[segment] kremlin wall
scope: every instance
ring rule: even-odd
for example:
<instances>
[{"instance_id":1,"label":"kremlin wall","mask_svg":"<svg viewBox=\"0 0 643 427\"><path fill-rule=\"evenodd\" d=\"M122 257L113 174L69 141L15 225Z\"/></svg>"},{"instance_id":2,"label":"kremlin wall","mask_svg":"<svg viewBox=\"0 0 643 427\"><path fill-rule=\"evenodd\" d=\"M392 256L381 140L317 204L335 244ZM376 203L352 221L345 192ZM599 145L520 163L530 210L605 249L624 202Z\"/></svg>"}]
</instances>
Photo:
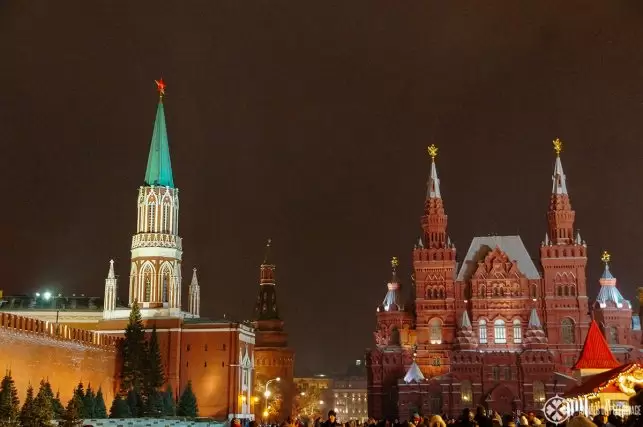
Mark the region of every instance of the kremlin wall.
<instances>
[{"instance_id":1,"label":"kremlin wall","mask_svg":"<svg viewBox=\"0 0 643 427\"><path fill-rule=\"evenodd\" d=\"M81 380L85 386L90 384L94 390L101 388L108 403L113 399L116 385L118 358L116 349L118 338L62 325L57 326L49 322L2 312L0 316L0 366L10 369L22 401L29 384L37 386L41 379L48 379L54 392L59 391L62 402L67 402L72 396L73 390Z\"/></svg>"}]
</instances>

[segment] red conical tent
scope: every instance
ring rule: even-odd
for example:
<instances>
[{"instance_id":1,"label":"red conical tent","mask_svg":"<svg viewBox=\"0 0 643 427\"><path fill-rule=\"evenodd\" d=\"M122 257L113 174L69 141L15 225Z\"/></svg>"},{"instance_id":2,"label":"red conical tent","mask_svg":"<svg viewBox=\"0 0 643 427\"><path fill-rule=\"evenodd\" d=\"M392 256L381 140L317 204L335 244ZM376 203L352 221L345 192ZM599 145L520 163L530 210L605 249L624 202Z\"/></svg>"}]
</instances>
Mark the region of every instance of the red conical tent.
<instances>
[{"instance_id":1,"label":"red conical tent","mask_svg":"<svg viewBox=\"0 0 643 427\"><path fill-rule=\"evenodd\" d=\"M613 369L621 365L615 358L611 351L607 342L595 320L592 320L583 348L581 356L574 367L575 370L582 369Z\"/></svg>"}]
</instances>

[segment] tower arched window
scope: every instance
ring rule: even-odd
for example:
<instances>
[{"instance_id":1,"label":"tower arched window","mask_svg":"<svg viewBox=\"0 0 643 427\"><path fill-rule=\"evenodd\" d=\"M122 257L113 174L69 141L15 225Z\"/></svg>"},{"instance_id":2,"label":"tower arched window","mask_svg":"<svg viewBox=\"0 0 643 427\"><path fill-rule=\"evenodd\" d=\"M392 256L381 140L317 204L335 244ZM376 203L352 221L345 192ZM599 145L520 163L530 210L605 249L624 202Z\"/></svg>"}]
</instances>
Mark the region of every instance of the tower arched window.
<instances>
[{"instance_id":1,"label":"tower arched window","mask_svg":"<svg viewBox=\"0 0 643 427\"><path fill-rule=\"evenodd\" d=\"M164 204L163 209L163 230L161 230L165 233L170 233L170 208L169 204Z\"/></svg>"},{"instance_id":2,"label":"tower arched window","mask_svg":"<svg viewBox=\"0 0 643 427\"><path fill-rule=\"evenodd\" d=\"M522 342L522 335L521 320L519 319L514 319L513 322L513 342L517 344Z\"/></svg>"},{"instance_id":3,"label":"tower arched window","mask_svg":"<svg viewBox=\"0 0 643 427\"><path fill-rule=\"evenodd\" d=\"M531 285L531 297L532 299L536 299L537 297L537 286L538 285L535 284Z\"/></svg>"},{"instance_id":4,"label":"tower arched window","mask_svg":"<svg viewBox=\"0 0 643 427\"><path fill-rule=\"evenodd\" d=\"M494 343L499 344L504 344L507 342L506 339L506 326L505 321L501 319L498 319L494 321Z\"/></svg>"},{"instance_id":5,"label":"tower arched window","mask_svg":"<svg viewBox=\"0 0 643 427\"><path fill-rule=\"evenodd\" d=\"M461 380L461 396L462 400L465 404L472 401L472 385L471 381L467 380L463 380L462 382Z\"/></svg>"},{"instance_id":6,"label":"tower arched window","mask_svg":"<svg viewBox=\"0 0 643 427\"><path fill-rule=\"evenodd\" d=\"M570 295L572 296L576 296L576 290L574 285L571 285L570 288Z\"/></svg>"},{"instance_id":7,"label":"tower arched window","mask_svg":"<svg viewBox=\"0 0 643 427\"><path fill-rule=\"evenodd\" d=\"M487 344L488 340L487 335L487 324L486 320L482 319L480 320L479 321L479 343L482 344Z\"/></svg>"},{"instance_id":8,"label":"tower arched window","mask_svg":"<svg viewBox=\"0 0 643 427\"><path fill-rule=\"evenodd\" d=\"M607 328L607 340L610 345L618 344L618 337L617 328L613 326Z\"/></svg>"},{"instance_id":9,"label":"tower arched window","mask_svg":"<svg viewBox=\"0 0 643 427\"><path fill-rule=\"evenodd\" d=\"M169 302L168 298L170 279L170 273L167 269L165 270L164 270L161 278L162 282L162 302Z\"/></svg>"},{"instance_id":10,"label":"tower arched window","mask_svg":"<svg viewBox=\"0 0 643 427\"><path fill-rule=\"evenodd\" d=\"M430 336L430 344L441 344L442 340L442 323L440 319L434 318L429 322Z\"/></svg>"},{"instance_id":11,"label":"tower arched window","mask_svg":"<svg viewBox=\"0 0 643 427\"><path fill-rule=\"evenodd\" d=\"M534 401L537 407L540 407L546 399L545 388L543 382L538 380L534 380L532 384L533 397Z\"/></svg>"},{"instance_id":12,"label":"tower arched window","mask_svg":"<svg viewBox=\"0 0 643 427\"><path fill-rule=\"evenodd\" d=\"M569 296L569 286L566 285L564 288L564 296Z\"/></svg>"},{"instance_id":13,"label":"tower arched window","mask_svg":"<svg viewBox=\"0 0 643 427\"><path fill-rule=\"evenodd\" d=\"M559 285L557 289L557 292L558 296L562 296L563 294L563 289L561 285Z\"/></svg>"},{"instance_id":14,"label":"tower arched window","mask_svg":"<svg viewBox=\"0 0 643 427\"><path fill-rule=\"evenodd\" d=\"M152 201L151 200L148 204L148 232L155 232L156 230L155 224L156 220L156 204Z\"/></svg>"},{"instance_id":15,"label":"tower arched window","mask_svg":"<svg viewBox=\"0 0 643 427\"><path fill-rule=\"evenodd\" d=\"M144 302L149 302L151 299L152 276L152 272L150 268L146 268L143 273L144 298Z\"/></svg>"},{"instance_id":16,"label":"tower arched window","mask_svg":"<svg viewBox=\"0 0 643 427\"><path fill-rule=\"evenodd\" d=\"M480 296L481 298L485 298L486 296L486 286L482 285L480 288Z\"/></svg>"},{"instance_id":17,"label":"tower arched window","mask_svg":"<svg viewBox=\"0 0 643 427\"><path fill-rule=\"evenodd\" d=\"M575 326L573 321L569 318L564 318L561 323L561 330L562 342L565 344L575 344Z\"/></svg>"}]
</instances>

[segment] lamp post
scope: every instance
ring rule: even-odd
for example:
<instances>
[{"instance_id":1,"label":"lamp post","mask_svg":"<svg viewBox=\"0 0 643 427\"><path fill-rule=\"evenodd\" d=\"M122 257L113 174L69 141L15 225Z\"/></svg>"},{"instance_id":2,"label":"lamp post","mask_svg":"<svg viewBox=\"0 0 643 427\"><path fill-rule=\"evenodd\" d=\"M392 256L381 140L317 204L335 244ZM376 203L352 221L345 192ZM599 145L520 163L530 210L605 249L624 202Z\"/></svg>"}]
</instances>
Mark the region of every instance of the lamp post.
<instances>
[{"instance_id":1,"label":"lamp post","mask_svg":"<svg viewBox=\"0 0 643 427\"><path fill-rule=\"evenodd\" d=\"M270 397L271 393L269 389L268 388L271 383L275 381L278 382L280 381L280 377L276 377L266 382L264 391L265 403L263 415L266 420L269 414L268 409L268 398Z\"/></svg>"},{"instance_id":2,"label":"lamp post","mask_svg":"<svg viewBox=\"0 0 643 427\"><path fill-rule=\"evenodd\" d=\"M63 295L59 294L54 295L51 291L46 291L42 293L36 293L36 298L41 298L45 301L49 301L53 299L54 306L56 310L55 326L56 334L57 336L59 333L59 313L60 311L57 305L57 300Z\"/></svg>"}]
</instances>

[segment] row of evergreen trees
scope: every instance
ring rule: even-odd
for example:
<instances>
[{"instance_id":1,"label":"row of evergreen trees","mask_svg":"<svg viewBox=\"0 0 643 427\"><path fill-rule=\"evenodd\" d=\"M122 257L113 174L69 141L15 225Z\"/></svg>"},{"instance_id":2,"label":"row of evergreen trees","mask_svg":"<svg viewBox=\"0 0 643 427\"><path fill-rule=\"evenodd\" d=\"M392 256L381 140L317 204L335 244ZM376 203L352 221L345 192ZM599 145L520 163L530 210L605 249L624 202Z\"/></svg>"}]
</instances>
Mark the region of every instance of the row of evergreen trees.
<instances>
[{"instance_id":1,"label":"row of evergreen trees","mask_svg":"<svg viewBox=\"0 0 643 427\"><path fill-rule=\"evenodd\" d=\"M190 381L181 395L177 407L169 383L163 392L162 388L166 380L155 325L149 340L145 340L145 331L139 306L135 300L132 307L121 350L122 367L121 371L120 392L115 398L111 407L110 413L113 418L144 417L161 417L177 415L187 417L198 417L198 406L196 397L193 392Z\"/></svg>"},{"instance_id":2,"label":"row of evergreen trees","mask_svg":"<svg viewBox=\"0 0 643 427\"><path fill-rule=\"evenodd\" d=\"M89 384L86 391L81 383L74 389L73 396L64 408L58 393L54 394L48 380L41 380L37 394L29 384L24 402L21 407L16 387L11 372L7 372L0 384L0 425L15 426L20 425L26 427L49 425L52 419L61 420L63 426L77 426L82 419L93 418L108 418L103 394L100 388L95 393Z\"/></svg>"}]
</instances>

